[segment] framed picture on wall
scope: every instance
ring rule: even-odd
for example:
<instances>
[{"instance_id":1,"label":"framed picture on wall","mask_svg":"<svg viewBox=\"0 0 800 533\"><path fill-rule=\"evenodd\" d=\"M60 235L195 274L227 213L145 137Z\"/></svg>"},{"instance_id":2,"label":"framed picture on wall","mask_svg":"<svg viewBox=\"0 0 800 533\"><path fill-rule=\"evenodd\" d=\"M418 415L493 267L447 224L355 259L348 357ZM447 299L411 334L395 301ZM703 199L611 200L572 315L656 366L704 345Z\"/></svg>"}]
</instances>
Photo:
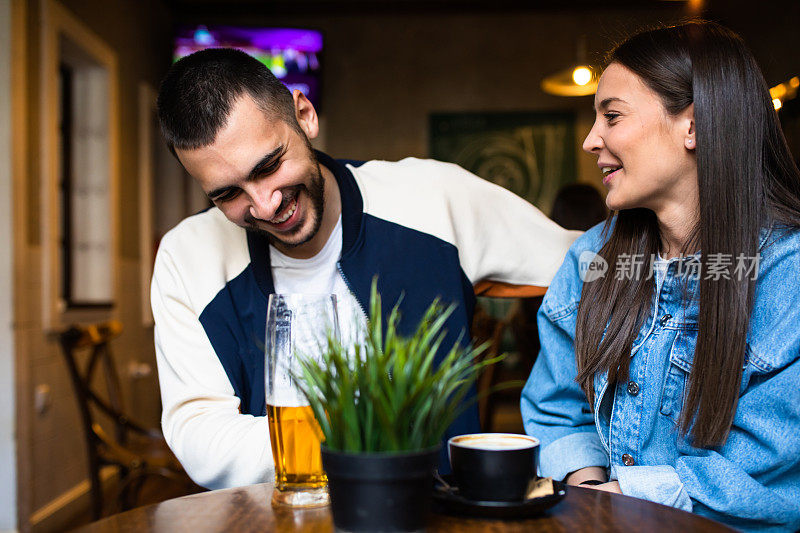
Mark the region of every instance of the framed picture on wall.
<instances>
[{"instance_id":1,"label":"framed picture on wall","mask_svg":"<svg viewBox=\"0 0 800 533\"><path fill-rule=\"evenodd\" d=\"M575 130L575 115L570 112L491 112L487 113L436 113L431 115L429 124L430 154L433 159L455 163L483 178L507 188L549 214L555 194L561 186L576 181Z\"/></svg>"}]
</instances>

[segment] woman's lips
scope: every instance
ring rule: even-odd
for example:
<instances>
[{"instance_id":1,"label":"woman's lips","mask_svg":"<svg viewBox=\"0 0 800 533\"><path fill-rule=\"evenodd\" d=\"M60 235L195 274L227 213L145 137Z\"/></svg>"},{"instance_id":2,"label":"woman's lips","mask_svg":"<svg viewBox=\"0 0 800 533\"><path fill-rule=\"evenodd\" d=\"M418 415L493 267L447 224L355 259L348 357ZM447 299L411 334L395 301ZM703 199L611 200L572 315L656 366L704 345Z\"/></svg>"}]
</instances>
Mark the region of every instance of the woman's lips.
<instances>
[{"instance_id":1,"label":"woman's lips","mask_svg":"<svg viewBox=\"0 0 800 533\"><path fill-rule=\"evenodd\" d=\"M603 184L607 184L618 171L622 169L622 167L613 167L607 166L602 168L603 176Z\"/></svg>"}]
</instances>

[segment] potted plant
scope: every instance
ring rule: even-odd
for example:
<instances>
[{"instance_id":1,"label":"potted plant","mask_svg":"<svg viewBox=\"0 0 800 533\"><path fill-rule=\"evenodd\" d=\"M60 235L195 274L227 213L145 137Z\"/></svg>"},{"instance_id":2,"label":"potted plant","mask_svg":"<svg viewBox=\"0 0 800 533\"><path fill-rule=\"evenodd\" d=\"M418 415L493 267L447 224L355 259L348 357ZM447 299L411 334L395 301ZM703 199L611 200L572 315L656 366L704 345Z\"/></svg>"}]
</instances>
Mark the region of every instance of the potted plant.
<instances>
[{"instance_id":1,"label":"potted plant","mask_svg":"<svg viewBox=\"0 0 800 533\"><path fill-rule=\"evenodd\" d=\"M457 342L437 366L433 361L446 333L443 327L454 307L444 309L437 300L427 310L414 333L406 338L397 333L400 312L395 305L383 326L380 300L374 281L371 292L370 318L363 345L344 346L329 334L326 350L320 360L301 357L302 376L297 376L298 384L308 399L324 437L322 448L323 467L327 474L334 523L338 529L348 531L413 531L423 529L427 517L440 443L446 429L463 409L461 403L483 367L498 361L502 357L480 360L476 358L486 347L464 348Z\"/></svg>"}]
</instances>

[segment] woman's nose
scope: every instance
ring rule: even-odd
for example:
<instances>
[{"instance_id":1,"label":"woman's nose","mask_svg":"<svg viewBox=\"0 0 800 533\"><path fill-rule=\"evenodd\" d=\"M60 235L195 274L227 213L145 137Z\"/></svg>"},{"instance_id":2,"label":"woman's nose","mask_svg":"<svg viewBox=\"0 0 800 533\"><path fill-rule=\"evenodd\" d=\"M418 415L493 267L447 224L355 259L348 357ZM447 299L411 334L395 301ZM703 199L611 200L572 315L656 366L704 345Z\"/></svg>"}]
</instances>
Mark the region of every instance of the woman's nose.
<instances>
[{"instance_id":1,"label":"woman's nose","mask_svg":"<svg viewBox=\"0 0 800 533\"><path fill-rule=\"evenodd\" d=\"M603 141L601 136L596 132L597 124L595 123L587 136L584 141L582 147L583 150L590 153L594 153L602 149L603 145Z\"/></svg>"}]
</instances>

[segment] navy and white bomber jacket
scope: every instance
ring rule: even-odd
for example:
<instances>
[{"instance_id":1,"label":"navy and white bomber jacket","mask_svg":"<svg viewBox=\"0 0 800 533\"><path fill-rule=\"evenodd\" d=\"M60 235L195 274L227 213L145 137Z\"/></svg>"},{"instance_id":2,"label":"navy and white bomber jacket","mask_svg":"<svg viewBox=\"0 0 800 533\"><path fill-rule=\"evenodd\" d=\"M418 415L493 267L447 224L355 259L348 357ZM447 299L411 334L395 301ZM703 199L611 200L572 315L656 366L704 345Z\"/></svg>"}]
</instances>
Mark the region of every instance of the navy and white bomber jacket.
<instances>
[{"instance_id":1,"label":"navy and white bomber jacket","mask_svg":"<svg viewBox=\"0 0 800 533\"><path fill-rule=\"evenodd\" d=\"M386 313L402 295L402 330L412 330L435 296L457 305L446 326L449 335L443 346L451 345L462 332L469 330L476 293L500 296L543 294L578 233L564 230L528 203L507 190L482 179L453 164L410 158L397 162L375 161L360 163L338 161L318 152L319 162L331 170L339 185L342 207L343 242L339 268L350 290L364 309L368 311L370 283L376 274ZM269 261L268 241L230 222L214 207L184 220L163 238L155 262L151 296L155 325L155 343L163 407L162 424L166 440L194 482L212 489L272 481L274 469L265 410L264 357L263 351L268 294L274 292ZM471 407L450 427L449 435L478 431L477 407Z\"/></svg>"}]
</instances>

